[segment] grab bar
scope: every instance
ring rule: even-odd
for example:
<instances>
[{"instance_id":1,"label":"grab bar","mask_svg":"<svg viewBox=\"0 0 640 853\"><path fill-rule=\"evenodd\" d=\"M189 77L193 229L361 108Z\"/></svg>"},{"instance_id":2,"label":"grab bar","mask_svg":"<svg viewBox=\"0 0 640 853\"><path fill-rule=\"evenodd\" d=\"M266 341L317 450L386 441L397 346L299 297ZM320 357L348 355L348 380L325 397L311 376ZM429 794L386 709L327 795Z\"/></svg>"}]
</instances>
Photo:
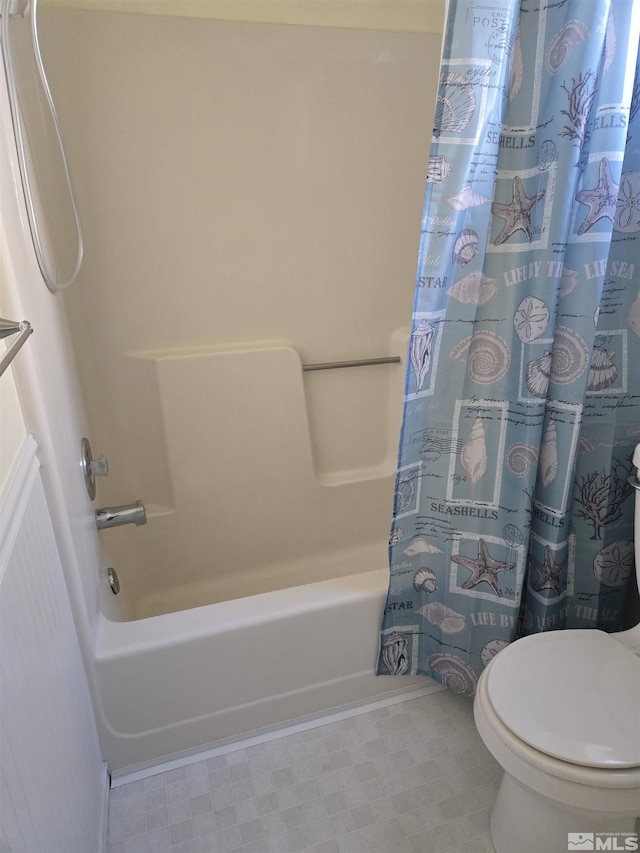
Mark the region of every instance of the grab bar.
<instances>
[{"instance_id":1,"label":"grab bar","mask_svg":"<svg viewBox=\"0 0 640 853\"><path fill-rule=\"evenodd\" d=\"M312 371L334 369L350 367L356 367L385 364L396 364L401 363L401 356L384 357L356 360L340 361L321 363L302 364L303 371Z\"/></svg>"},{"instance_id":2,"label":"grab bar","mask_svg":"<svg viewBox=\"0 0 640 853\"><path fill-rule=\"evenodd\" d=\"M16 322L0 318L0 339L8 337L15 334L19 334L16 339L0 358L0 376L5 372L19 350L33 331L33 329L28 321Z\"/></svg>"}]
</instances>

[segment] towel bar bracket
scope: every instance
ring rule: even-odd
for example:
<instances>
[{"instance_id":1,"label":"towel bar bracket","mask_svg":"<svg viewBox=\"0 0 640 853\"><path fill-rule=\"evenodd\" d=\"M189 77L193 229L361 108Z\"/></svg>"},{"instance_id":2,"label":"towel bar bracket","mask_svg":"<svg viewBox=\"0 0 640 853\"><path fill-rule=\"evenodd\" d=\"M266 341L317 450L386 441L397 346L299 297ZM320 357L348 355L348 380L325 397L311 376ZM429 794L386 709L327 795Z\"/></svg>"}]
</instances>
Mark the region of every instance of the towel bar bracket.
<instances>
[{"instance_id":1,"label":"towel bar bracket","mask_svg":"<svg viewBox=\"0 0 640 853\"><path fill-rule=\"evenodd\" d=\"M6 350L0 358L0 377L9 366L17 353L32 333L33 329L30 323L26 321L16 322L0 318L0 339L6 338L15 334L17 334L16 338Z\"/></svg>"}]
</instances>

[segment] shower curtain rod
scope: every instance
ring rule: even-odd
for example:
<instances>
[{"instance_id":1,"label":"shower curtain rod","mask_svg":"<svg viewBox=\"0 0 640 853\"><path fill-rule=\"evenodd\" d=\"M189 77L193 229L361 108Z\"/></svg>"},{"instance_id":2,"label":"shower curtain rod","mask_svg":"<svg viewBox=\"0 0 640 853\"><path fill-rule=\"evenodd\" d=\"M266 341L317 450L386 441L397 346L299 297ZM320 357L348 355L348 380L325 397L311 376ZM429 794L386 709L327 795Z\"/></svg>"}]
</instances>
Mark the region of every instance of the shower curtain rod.
<instances>
[{"instance_id":1,"label":"shower curtain rod","mask_svg":"<svg viewBox=\"0 0 640 853\"><path fill-rule=\"evenodd\" d=\"M17 322L0 318L0 340L18 333L18 336L8 349L4 353L0 359L0 376L5 372L19 350L33 331L31 324L27 321Z\"/></svg>"}]
</instances>

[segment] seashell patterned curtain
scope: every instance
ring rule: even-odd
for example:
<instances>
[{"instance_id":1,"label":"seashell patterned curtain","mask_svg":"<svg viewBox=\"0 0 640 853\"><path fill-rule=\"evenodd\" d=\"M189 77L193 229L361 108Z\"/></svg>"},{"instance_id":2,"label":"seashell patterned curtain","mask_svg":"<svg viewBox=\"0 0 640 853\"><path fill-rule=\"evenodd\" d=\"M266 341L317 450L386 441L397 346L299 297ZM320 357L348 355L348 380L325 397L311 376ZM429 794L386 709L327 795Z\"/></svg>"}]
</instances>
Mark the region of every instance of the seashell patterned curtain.
<instances>
[{"instance_id":1,"label":"seashell patterned curtain","mask_svg":"<svg viewBox=\"0 0 640 853\"><path fill-rule=\"evenodd\" d=\"M538 631L580 627L619 630L633 573L633 489L627 484L633 448L640 439L640 83L638 56L640 4L631 0L487 0L450 0L426 187L390 546L390 584L380 637L378 674L422 674L437 679L454 691L473 695L479 674L491 658L517 636Z\"/></svg>"}]
</instances>

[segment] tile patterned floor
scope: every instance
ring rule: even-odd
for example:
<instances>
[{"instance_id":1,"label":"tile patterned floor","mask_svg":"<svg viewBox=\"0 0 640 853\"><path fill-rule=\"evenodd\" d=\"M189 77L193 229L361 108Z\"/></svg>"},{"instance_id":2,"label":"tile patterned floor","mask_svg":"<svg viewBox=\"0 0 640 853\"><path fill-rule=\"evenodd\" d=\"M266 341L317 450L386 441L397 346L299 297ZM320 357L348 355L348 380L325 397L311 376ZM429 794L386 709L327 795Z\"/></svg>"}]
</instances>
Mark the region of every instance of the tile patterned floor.
<instances>
[{"instance_id":1,"label":"tile patterned floor","mask_svg":"<svg viewBox=\"0 0 640 853\"><path fill-rule=\"evenodd\" d=\"M488 816L500 776L499 768L480 740L474 725L470 700L443 690L244 748L123 785L111 790L109 813L109 853L310 853L494 853L488 833Z\"/></svg>"}]
</instances>

